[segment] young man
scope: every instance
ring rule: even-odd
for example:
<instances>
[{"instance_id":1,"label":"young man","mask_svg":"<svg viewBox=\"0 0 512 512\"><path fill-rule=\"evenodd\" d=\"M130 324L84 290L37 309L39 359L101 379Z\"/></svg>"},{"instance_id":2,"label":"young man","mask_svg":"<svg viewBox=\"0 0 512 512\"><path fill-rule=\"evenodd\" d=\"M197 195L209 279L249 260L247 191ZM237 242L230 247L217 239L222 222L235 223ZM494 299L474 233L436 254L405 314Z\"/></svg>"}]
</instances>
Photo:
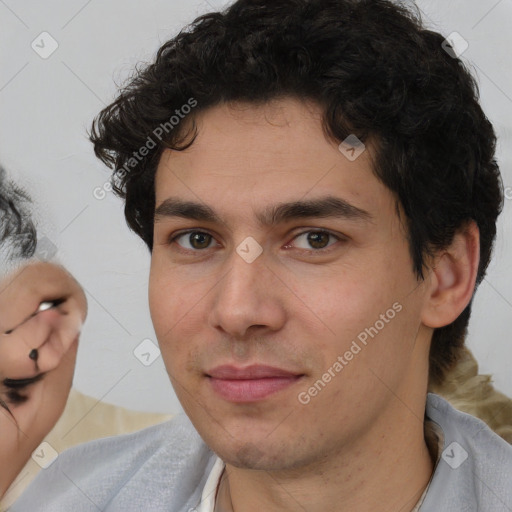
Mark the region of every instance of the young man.
<instances>
[{"instance_id":1,"label":"young man","mask_svg":"<svg viewBox=\"0 0 512 512\"><path fill-rule=\"evenodd\" d=\"M187 416L128 436L90 443L60 456L11 510L18 511L292 511L411 511L512 510L512 448L475 418L455 411L445 400L426 392L455 362L464 343L475 287L481 282L490 259L502 197L500 174L494 158L495 134L478 103L475 82L438 33L425 30L411 12L387 0L239 0L225 12L203 16L160 49L155 62L144 69L97 118L91 136L97 155L114 169L114 188L126 201L126 220L152 252L149 296L152 318L169 376Z\"/></svg>"}]
</instances>

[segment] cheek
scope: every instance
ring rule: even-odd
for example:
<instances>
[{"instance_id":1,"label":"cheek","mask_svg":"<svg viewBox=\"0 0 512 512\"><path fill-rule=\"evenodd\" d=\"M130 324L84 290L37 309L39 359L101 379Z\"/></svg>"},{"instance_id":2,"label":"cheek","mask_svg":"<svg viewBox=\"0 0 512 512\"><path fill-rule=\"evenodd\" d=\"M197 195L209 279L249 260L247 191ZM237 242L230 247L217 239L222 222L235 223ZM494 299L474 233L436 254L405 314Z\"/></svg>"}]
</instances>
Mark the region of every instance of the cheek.
<instances>
[{"instance_id":1,"label":"cheek","mask_svg":"<svg viewBox=\"0 0 512 512\"><path fill-rule=\"evenodd\" d=\"M382 281L379 277L383 274L379 272L372 274L364 264L354 265L343 264L324 269L319 273L317 268L308 273L301 273L287 283L293 294L290 298L292 307L303 322L307 322L311 328L317 330L319 337L332 344L332 339L345 340L357 333L379 318L379 314L385 312L394 302L391 298L396 293L390 290L389 284Z\"/></svg>"},{"instance_id":2,"label":"cheek","mask_svg":"<svg viewBox=\"0 0 512 512\"><path fill-rule=\"evenodd\" d=\"M186 363L191 359L194 349L194 344L198 337L198 331L205 328L206 321L202 299L209 288L197 282L184 281L178 272L168 272L165 276L154 266L152 266L149 284L149 303L151 316L154 328L167 370L173 377L185 374L189 365Z\"/></svg>"},{"instance_id":3,"label":"cheek","mask_svg":"<svg viewBox=\"0 0 512 512\"><path fill-rule=\"evenodd\" d=\"M169 272L159 256L154 252L152 258L149 281L148 295L150 312L155 331L160 342L160 337L167 331L172 328L172 322L176 321L175 309L179 306L181 298L181 290L178 273Z\"/></svg>"},{"instance_id":4,"label":"cheek","mask_svg":"<svg viewBox=\"0 0 512 512\"><path fill-rule=\"evenodd\" d=\"M412 274L403 272L405 266L391 266L382 259L375 258L372 262L362 260L352 265L344 265L330 271L328 276L301 276L301 280L296 280L293 291L299 299L301 324L310 333L317 351L323 354L328 368L335 362L337 357L351 351L347 356L352 360L379 366L392 358L396 359L408 352L404 349L412 343L417 326L414 320L417 315L414 296L411 291L417 284Z\"/></svg>"},{"instance_id":5,"label":"cheek","mask_svg":"<svg viewBox=\"0 0 512 512\"><path fill-rule=\"evenodd\" d=\"M198 315L201 309L201 300L206 292L203 286L198 283L181 283L178 274L170 278L156 278L150 280L149 297L149 301L150 311L155 330L160 342L166 342L168 338L172 339L175 332L182 332L187 329L191 328L191 324L197 328L197 323Z\"/></svg>"}]
</instances>

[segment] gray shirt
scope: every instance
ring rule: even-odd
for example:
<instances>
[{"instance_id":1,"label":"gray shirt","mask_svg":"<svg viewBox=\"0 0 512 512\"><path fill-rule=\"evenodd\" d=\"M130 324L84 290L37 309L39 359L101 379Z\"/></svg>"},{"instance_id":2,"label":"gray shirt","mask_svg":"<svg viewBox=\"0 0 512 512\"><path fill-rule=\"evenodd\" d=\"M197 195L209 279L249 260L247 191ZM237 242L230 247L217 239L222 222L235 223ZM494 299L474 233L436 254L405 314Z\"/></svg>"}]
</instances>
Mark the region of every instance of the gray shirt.
<instances>
[{"instance_id":1,"label":"gray shirt","mask_svg":"<svg viewBox=\"0 0 512 512\"><path fill-rule=\"evenodd\" d=\"M188 512L199 506L203 489L216 457L204 443L186 416L182 414L167 422L130 434L107 438L79 445L62 453L50 467L42 471L25 492L10 508L9 512ZM512 447L489 429L482 421L456 410L441 397L429 393L427 400L426 415L440 427L444 435L444 446L425 498L420 508L420 512L512 512Z\"/></svg>"}]
</instances>

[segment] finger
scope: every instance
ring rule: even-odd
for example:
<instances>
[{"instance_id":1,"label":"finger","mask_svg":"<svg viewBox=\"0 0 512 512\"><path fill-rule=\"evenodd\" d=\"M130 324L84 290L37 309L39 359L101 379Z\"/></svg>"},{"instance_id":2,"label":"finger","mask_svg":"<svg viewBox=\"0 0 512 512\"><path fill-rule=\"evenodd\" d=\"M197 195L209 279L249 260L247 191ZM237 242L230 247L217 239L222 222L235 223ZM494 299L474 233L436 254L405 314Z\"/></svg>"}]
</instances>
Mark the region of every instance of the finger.
<instances>
[{"instance_id":1,"label":"finger","mask_svg":"<svg viewBox=\"0 0 512 512\"><path fill-rule=\"evenodd\" d=\"M0 377L4 378L19 379L29 377L41 372L51 371L57 367L75 339L77 339L82 327L82 311L68 305L67 310L62 311L58 308L49 309L40 313L22 325L11 334L0 338ZM37 359L31 359L30 355L33 349L37 350Z\"/></svg>"},{"instance_id":2,"label":"finger","mask_svg":"<svg viewBox=\"0 0 512 512\"><path fill-rule=\"evenodd\" d=\"M3 279L0 283L0 332L8 331L21 323L37 310L41 302L63 298L67 300L73 299L82 311L84 322L87 312L87 303L85 295L80 285L67 270L58 265L41 262L37 262L26 265L13 274Z\"/></svg>"},{"instance_id":3,"label":"finger","mask_svg":"<svg viewBox=\"0 0 512 512\"><path fill-rule=\"evenodd\" d=\"M74 309L67 314L56 313L55 310L49 310L38 315L37 322L44 324L49 324L51 328L49 335L40 346L35 347L38 351L38 355L37 364L40 372L48 372L58 367L73 343L78 339L82 326L82 321L79 309Z\"/></svg>"},{"instance_id":4,"label":"finger","mask_svg":"<svg viewBox=\"0 0 512 512\"><path fill-rule=\"evenodd\" d=\"M35 317L27 322L18 329L9 335L0 336L0 378L2 381L6 378L17 379L29 377L34 375L38 372L33 361L29 356L31 350L44 344L51 334L52 326L46 322L37 322Z\"/></svg>"}]
</instances>

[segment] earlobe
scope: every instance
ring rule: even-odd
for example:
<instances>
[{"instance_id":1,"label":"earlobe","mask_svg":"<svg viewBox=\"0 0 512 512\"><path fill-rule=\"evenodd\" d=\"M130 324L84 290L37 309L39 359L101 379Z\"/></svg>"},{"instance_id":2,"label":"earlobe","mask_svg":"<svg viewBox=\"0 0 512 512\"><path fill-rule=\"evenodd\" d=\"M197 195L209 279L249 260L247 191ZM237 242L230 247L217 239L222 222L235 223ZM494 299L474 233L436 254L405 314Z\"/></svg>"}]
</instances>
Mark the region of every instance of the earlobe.
<instances>
[{"instance_id":1,"label":"earlobe","mask_svg":"<svg viewBox=\"0 0 512 512\"><path fill-rule=\"evenodd\" d=\"M422 322L427 326L433 328L439 328L450 324L458 317L469 303L473 295L479 263L479 231L476 222L472 221L456 233L451 245L438 253L430 270L428 282L429 286L422 314Z\"/></svg>"}]
</instances>

